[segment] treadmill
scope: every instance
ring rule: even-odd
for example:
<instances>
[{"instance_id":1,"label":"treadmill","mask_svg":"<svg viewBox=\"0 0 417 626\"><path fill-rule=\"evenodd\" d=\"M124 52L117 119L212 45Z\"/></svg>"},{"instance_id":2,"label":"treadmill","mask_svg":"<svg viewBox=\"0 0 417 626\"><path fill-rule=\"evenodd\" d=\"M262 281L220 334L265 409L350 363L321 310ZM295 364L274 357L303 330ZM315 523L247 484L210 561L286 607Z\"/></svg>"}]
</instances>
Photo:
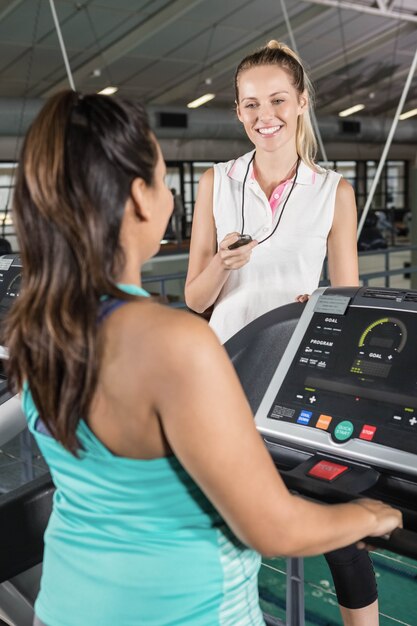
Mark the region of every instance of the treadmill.
<instances>
[{"instance_id":1,"label":"treadmill","mask_svg":"<svg viewBox=\"0 0 417 626\"><path fill-rule=\"evenodd\" d=\"M281 307L262 316L240 331L225 344L254 412L257 426L287 486L292 490L321 501L342 502L363 495L387 501L403 511L405 528L394 532L389 539L372 539L372 543L417 559L417 432L413 418L417 419L417 360L413 348L417 343L417 292L389 289L357 288L333 289L317 289L306 305L295 303ZM38 582L43 550L43 536L50 513L54 488L48 473L11 492L0 496L0 534L2 538L0 567L0 618L12 626L31 626L33 600ZM302 597L302 559L290 559L287 592L287 625L302 626L304 619ZM0 310L6 310L17 294L21 263L17 256L5 255L0 261ZM16 411L12 420L14 433L25 426L21 413ZM265 615L266 623L277 626L280 621ZM0 406L0 419L2 407L14 398L9 396Z\"/></svg>"},{"instance_id":2,"label":"treadmill","mask_svg":"<svg viewBox=\"0 0 417 626\"><path fill-rule=\"evenodd\" d=\"M33 616L33 604L38 591L43 551L43 534L50 515L54 488L49 473L45 474L11 491L0 490L0 623L12 626L32 626ZM0 448L18 435L27 439L26 420L23 414L19 397L9 390L3 362L7 357L7 350L0 345ZM0 323L16 298L19 294L22 270L21 258L15 254L0 255Z\"/></svg>"},{"instance_id":3,"label":"treadmill","mask_svg":"<svg viewBox=\"0 0 417 626\"><path fill-rule=\"evenodd\" d=\"M417 291L365 287L355 288L321 288L315 291L306 305L296 303L281 307L262 316L240 331L225 344L255 415L256 425L288 489L307 497L326 502L344 502L360 497L380 499L402 510L405 529L397 529L388 537L371 539L368 543L417 560ZM302 626L304 622L302 559L289 559L287 575L287 624ZM267 625L282 623L266 616Z\"/></svg>"},{"instance_id":4,"label":"treadmill","mask_svg":"<svg viewBox=\"0 0 417 626\"><path fill-rule=\"evenodd\" d=\"M4 347L0 346L0 446L14 437L25 428L25 420L20 407L20 402L16 395L9 391L7 381L2 361L7 358L7 351ZM22 266L19 257L16 255L9 254L0 256L0 324L11 304L18 295L20 287L21 273Z\"/></svg>"}]
</instances>

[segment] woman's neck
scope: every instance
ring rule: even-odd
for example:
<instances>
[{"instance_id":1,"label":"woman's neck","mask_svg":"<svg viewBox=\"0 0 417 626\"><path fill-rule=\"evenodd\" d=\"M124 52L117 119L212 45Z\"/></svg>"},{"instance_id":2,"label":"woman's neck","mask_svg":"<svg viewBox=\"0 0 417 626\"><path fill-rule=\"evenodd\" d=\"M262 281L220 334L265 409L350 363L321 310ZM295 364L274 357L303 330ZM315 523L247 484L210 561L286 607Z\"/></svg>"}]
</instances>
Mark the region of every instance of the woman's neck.
<instances>
[{"instance_id":1,"label":"woman's neck","mask_svg":"<svg viewBox=\"0 0 417 626\"><path fill-rule=\"evenodd\" d=\"M254 162L254 171L257 182L267 196L269 198L275 188L283 182L293 177L296 169L298 158L295 148L290 152L270 153L266 152L256 151Z\"/></svg>"},{"instance_id":2,"label":"woman's neck","mask_svg":"<svg viewBox=\"0 0 417 626\"><path fill-rule=\"evenodd\" d=\"M117 277L117 282L123 284L131 284L136 286L141 287L141 280L140 263L138 259L129 259L129 256L128 256L124 267Z\"/></svg>"}]
</instances>

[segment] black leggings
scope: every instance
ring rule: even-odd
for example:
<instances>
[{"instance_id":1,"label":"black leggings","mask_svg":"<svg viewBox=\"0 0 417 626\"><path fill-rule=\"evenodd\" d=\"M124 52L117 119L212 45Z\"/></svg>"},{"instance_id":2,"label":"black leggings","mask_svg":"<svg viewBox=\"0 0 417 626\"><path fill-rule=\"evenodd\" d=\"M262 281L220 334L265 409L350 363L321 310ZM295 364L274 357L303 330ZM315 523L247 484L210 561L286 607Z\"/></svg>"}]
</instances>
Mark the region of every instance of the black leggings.
<instances>
[{"instance_id":1,"label":"black leggings","mask_svg":"<svg viewBox=\"0 0 417 626\"><path fill-rule=\"evenodd\" d=\"M330 568L332 575L339 604L344 607L350 609L359 609L371 604L378 598L375 575L372 562L367 550L357 548L355 544L347 547L330 552L324 555Z\"/></svg>"}]
</instances>

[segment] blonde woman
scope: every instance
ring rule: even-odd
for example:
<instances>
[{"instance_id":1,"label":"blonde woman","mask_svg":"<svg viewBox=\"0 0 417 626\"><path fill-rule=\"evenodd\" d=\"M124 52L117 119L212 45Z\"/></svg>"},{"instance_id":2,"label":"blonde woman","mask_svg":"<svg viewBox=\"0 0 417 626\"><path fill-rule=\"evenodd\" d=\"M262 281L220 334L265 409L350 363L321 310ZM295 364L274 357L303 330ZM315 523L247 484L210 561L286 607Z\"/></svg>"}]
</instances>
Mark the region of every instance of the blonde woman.
<instances>
[{"instance_id":1,"label":"blonde woman","mask_svg":"<svg viewBox=\"0 0 417 626\"><path fill-rule=\"evenodd\" d=\"M301 60L288 46L272 40L264 47L243 59L235 74L236 113L255 149L234 160L216 165L205 173L200 182L193 223L188 274L185 293L188 306L199 313L214 305L210 323L222 343L254 319L270 310L295 300L304 301L318 285L324 259L327 253L331 286L358 285L358 268L356 238L357 211L353 189L338 173L321 168L315 162L316 142L310 120L311 86ZM326 555L331 568L345 626L376 626L378 622L377 590L371 561L367 553L352 547Z\"/></svg>"}]
</instances>

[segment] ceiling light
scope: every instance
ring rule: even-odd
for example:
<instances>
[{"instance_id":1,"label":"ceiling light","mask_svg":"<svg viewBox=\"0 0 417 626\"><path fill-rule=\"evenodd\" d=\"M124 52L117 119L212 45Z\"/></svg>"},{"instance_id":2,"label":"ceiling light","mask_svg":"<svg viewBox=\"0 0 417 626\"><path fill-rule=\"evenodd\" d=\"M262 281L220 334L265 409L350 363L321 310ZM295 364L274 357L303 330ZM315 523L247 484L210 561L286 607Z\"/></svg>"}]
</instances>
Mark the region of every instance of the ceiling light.
<instances>
[{"instance_id":1,"label":"ceiling light","mask_svg":"<svg viewBox=\"0 0 417 626\"><path fill-rule=\"evenodd\" d=\"M107 87L98 92L98 94L103 95L112 95L118 91L118 89L119 88L110 86L108 87Z\"/></svg>"},{"instance_id":2,"label":"ceiling light","mask_svg":"<svg viewBox=\"0 0 417 626\"><path fill-rule=\"evenodd\" d=\"M337 114L341 117L346 117L364 109L366 105L360 104L358 104L342 111Z\"/></svg>"},{"instance_id":3,"label":"ceiling light","mask_svg":"<svg viewBox=\"0 0 417 626\"><path fill-rule=\"evenodd\" d=\"M414 109L413 109L401 114L399 117L400 120L404 120L416 115L417 115L417 108L416 108Z\"/></svg>"},{"instance_id":4,"label":"ceiling light","mask_svg":"<svg viewBox=\"0 0 417 626\"><path fill-rule=\"evenodd\" d=\"M188 109L189 108L196 108L206 103L215 98L215 94L209 93L207 93L187 104Z\"/></svg>"}]
</instances>

